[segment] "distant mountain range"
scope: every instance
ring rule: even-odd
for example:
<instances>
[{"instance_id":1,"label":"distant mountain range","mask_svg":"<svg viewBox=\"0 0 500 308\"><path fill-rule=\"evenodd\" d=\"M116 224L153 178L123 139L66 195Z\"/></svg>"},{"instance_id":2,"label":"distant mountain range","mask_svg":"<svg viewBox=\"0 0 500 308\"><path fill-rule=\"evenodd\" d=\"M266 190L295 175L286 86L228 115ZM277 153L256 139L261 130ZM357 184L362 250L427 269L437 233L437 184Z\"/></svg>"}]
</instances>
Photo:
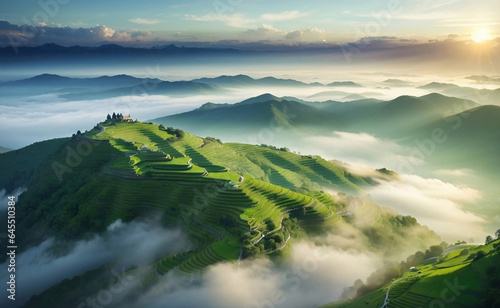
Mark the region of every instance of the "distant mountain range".
<instances>
[{"instance_id":1,"label":"distant mountain range","mask_svg":"<svg viewBox=\"0 0 500 308\"><path fill-rule=\"evenodd\" d=\"M471 75L473 76L468 76L464 78L467 79L475 81L478 83L489 83L493 84L500 83L500 77L493 77L482 75Z\"/></svg>"},{"instance_id":2,"label":"distant mountain range","mask_svg":"<svg viewBox=\"0 0 500 308\"><path fill-rule=\"evenodd\" d=\"M172 56L195 55L199 54L206 55L218 55L237 54L241 52L232 48L207 48L183 47L178 47L172 44L163 46L158 46L150 48L144 48L126 47L114 44L106 44L96 47L73 46L69 47L62 46L51 43L33 47L18 47L16 51L11 47L0 48L0 59L6 59L15 57L18 58L44 57L55 58L60 57L64 58L81 57L103 57L148 56L148 57L161 56Z\"/></svg>"},{"instance_id":3,"label":"distant mountain range","mask_svg":"<svg viewBox=\"0 0 500 308\"><path fill-rule=\"evenodd\" d=\"M422 97L402 96L390 101L383 101L372 99L363 99L350 102L327 101L321 102L308 102L291 97L281 98L268 94L257 96L235 104L218 104L208 103L199 108L189 112L158 118L151 121L156 123L188 129L198 133L221 134L225 136L229 133L243 131L247 132L251 131L258 132L258 130L269 126L271 122L289 129L307 129L314 132L321 131L343 130L364 131L394 137L410 133L414 135L414 130L418 130L421 126L443 118L443 116L454 114L479 105L475 103L434 93Z\"/></svg>"},{"instance_id":4,"label":"distant mountain range","mask_svg":"<svg viewBox=\"0 0 500 308\"><path fill-rule=\"evenodd\" d=\"M205 78L195 79L191 81L196 82L210 84L219 86L230 87L260 86L272 87L274 86L297 87L301 87L318 86L323 87L324 85L320 83L305 83L291 79L280 79L273 77L266 77L259 79L255 79L245 75L227 76L223 76L213 78Z\"/></svg>"},{"instance_id":5,"label":"distant mountain range","mask_svg":"<svg viewBox=\"0 0 500 308\"><path fill-rule=\"evenodd\" d=\"M170 126L182 128L189 128L193 131L202 134L221 135L225 138L229 134L233 134L254 132L258 133L260 129L279 127L286 130L291 133L296 132L300 129L307 128L315 130L322 127L317 123L328 123L327 126L332 128L339 127L338 122L333 115L324 112L317 108L295 101L282 99L269 94L265 94L260 96L246 100L236 104L216 104L210 103L192 111L175 115L163 117L152 120L153 122Z\"/></svg>"},{"instance_id":6,"label":"distant mountain range","mask_svg":"<svg viewBox=\"0 0 500 308\"><path fill-rule=\"evenodd\" d=\"M46 87L59 89L67 87L90 87L94 88L121 87L138 85L142 83L160 83L162 80L155 78L139 78L128 75L102 76L94 78L74 78L66 77L55 74L42 74L31 78L0 83L0 87Z\"/></svg>"},{"instance_id":7,"label":"distant mountain range","mask_svg":"<svg viewBox=\"0 0 500 308\"><path fill-rule=\"evenodd\" d=\"M500 88L492 90L484 88L480 89L469 87L462 87L455 84L445 83L441 83L433 82L423 86L417 87L421 89L437 91L445 95L461 98L474 101L482 105L500 105ZM480 79L485 76L475 76ZM474 77L472 75L469 79Z\"/></svg>"},{"instance_id":8,"label":"distant mountain range","mask_svg":"<svg viewBox=\"0 0 500 308\"><path fill-rule=\"evenodd\" d=\"M343 85L349 87L361 86L349 81L329 84L328 86L317 82L313 83L306 83L291 79L281 79L273 77L267 77L256 79L246 75L226 76L227 75L211 78L202 78L189 81L166 81L156 78L139 78L127 75L103 76L92 78L76 78L66 77L54 74L43 74L30 78L0 83L0 93L4 96L16 96L37 95L56 92L63 98L71 100L87 100L102 99L127 95L176 95L180 96L189 95L209 94L216 93L225 88L264 87L331 87ZM364 98L364 96L342 91L342 96L348 100L352 100Z\"/></svg>"},{"instance_id":9,"label":"distant mountain range","mask_svg":"<svg viewBox=\"0 0 500 308\"><path fill-rule=\"evenodd\" d=\"M146 86L142 86L146 84L138 84L134 86L129 86L102 91L91 91L80 93L72 93L60 95L61 98L72 100L93 100L110 98L130 95L134 96L143 95L158 95L181 96L188 96L204 94L213 94L222 90L220 87L212 85L188 81L176 81L174 82L162 81L160 82L155 82Z\"/></svg>"}]
</instances>

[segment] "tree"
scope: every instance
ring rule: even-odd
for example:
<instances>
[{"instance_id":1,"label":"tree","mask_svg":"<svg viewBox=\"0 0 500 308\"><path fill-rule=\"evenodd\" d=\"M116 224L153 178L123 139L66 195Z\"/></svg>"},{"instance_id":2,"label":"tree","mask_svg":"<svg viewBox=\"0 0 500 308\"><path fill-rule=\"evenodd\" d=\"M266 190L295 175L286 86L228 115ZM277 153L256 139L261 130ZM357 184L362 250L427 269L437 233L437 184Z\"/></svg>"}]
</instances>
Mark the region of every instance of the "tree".
<instances>
[{"instance_id":1,"label":"tree","mask_svg":"<svg viewBox=\"0 0 500 308\"><path fill-rule=\"evenodd\" d=\"M443 247L440 245L434 245L436 246L431 246L430 249L431 255L432 257L436 257L440 256L443 252Z\"/></svg>"},{"instance_id":2,"label":"tree","mask_svg":"<svg viewBox=\"0 0 500 308\"><path fill-rule=\"evenodd\" d=\"M486 255L484 251L481 250L477 252L473 260L474 261L476 261L480 259Z\"/></svg>"},{"instance_id":3,"label":"tree","mask_svg":"<svg viewBox=\"0 0 500 308\"><path fill-rule=\"evenodd\" d=\"M113 112L112 117L113 120L116 120L117 115L115 114L117 113Z\"/></svg>"},{"instance_id":4,"label":"tree","mask_svg":"<svg viewBox=\"0 0 500 308\"><path fill-rule=\"evenodd\" d=\"M496 239L500 239L500 229L498 229L495 233Z\"/></svg>"},{"instance_id":5,"label":"tree","mask_svg":"<svg viewBox=\"0 0 500 308\"><path fill-rule=\"evenodd\" d=\"M111 121L111 117L110 114L108 114L106 119L109 121L110 119Z\"/></svg>"},{"instance_id":6,"label":"tree","mask_svg":"<svg viewBox=\"0 0 500 308\"><path fill-rule=\"evenodd\" d=\"M488 244L493 241L493 238L489 235L486 237L485 244Z\"/></svg>"}]
</instances>

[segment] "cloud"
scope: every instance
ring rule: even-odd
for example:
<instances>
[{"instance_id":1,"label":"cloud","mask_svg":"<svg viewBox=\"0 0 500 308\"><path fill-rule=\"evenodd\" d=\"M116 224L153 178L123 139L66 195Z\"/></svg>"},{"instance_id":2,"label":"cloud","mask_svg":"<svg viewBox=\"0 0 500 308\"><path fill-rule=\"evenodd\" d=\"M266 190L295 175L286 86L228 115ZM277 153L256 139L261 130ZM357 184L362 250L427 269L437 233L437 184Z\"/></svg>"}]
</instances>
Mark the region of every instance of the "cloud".
<instances>
[{"instance_id":1,"label":"cloud","mask_svg":"<svg viewBox=\"0 0 500 308\"><path fill-rule=\"evenodd\" d=\"M379 185L367 190L375 202L388 206L396 210L403 215L410 215L417 218L419 222L428 226L435 231L444 239L448 241L455 241L459 239L477 238L482 238L485 234L483 227L485 220L468 211L466 207L472 207L483 198L481 192L466 186L458 186L435 179L427 179L414 175L400 175L401 181L385 181L381 180Z\"/></svg>"},{"instance_id":2,"label":"cloud","mask_svg":"<svg viewBox=\"0 0 500 308\"><path fill-rule=\"evenodd\" d=\"M135 302L120 304L124 307L196 307L219 308L240 307L244 308L267 307L285 307L289 308L308 307L315 307L338 299L344 288L348 287L358 278L365 279L381 263L376 256L368 252L348 251L324 245L317 245L305 242L294 243L290 256L278 264L265 257L243 261L239 264L227 263L220 263L210 267L204 275L198 280L193 281L177 274L172 272L164 276L158 285Z\"/></svg>"},{"instance_id":3,"label":"cloud","mask_svg":"<svg viewBox=\"0 0 500 308\"><path fill-rule=\"evenodd\" d=\"M376 168L386 167L393 170L397 170L400 162L407 158L407 154L411 150L392 141L380 139L372 135L365 133L355 133L336 131L327 135L310 137L305 140L310 153L315 153L320 155L329 159L336 159L348 162L352 164Z\"/></svg>"},{"instance_id":4,"label":"cloud","mask_svg":"<svg viewBox=\"0 0 500 308\"><path fill-rule=\"evenodd\" d=\"M11 201L8 196L14 196L17 198L15 199L17 202L17 199L21 194L27 190L27 188L23 187L18 187L20 188L16 188L13 192L9 193L7 193L5 189L0 190L0 211L4 211L6 212L8 208L8 202Z\"/></svg>"},{"instance_id":5,"label":"cloud","mask_svg":"<svg viewBox=\"0 0 500 308\"><path fill-rule=\"evenodd\" d=\"M206 22L215 22L213 21L221 22L231 27L241 28L246 26L251 23L255 22L255 20L245 18L243 15L239 14L228 15L224 14L222 15L212 13L206 15L200 16L189 14L185 15L185 19L188 20Z\"/></svg>"},{"instance_id":6,"label":"cloud","mask_svg":"<svg viewBox=\"0 0 500 308\"><path fill-rule=\"evenodd\" d=\"M460 177L461 178L466 177L470 177L475 176L473 170L467 169L439 169L433 172L437 175L444 176Z\"/></svg>"},{"instance_id":7,"label":"cloud","mask_svg":"<svg viewBox=\"0 0 500 308\"><path fill-rule=\"evenodd\" d=\"M129 21L135 23L145 25L150 25L159 23L159 21L154 19L146 19L140 18L136 18L134 19L129 19Z\"/></svg>"},{"instance_id":8,"label":"cloud","mask_svg":"<svg viewBox=\"0 0 500 308\"><path fill-rule=\"evenodd\" d=\"M266 39L274 39L272 38L278 39L282 37L285 33L284 31L277 29L270 25L263 24L262 26L255 29L250 29L246 31L246 33L257 37L261 40Z\"/></svg>"},{"instance_id":9,"label":"cloud","mask_svg":"<svg viewBox=\"0 0 500 308\"><path fill-rule=\"evenodd\" d=\"M285 35L285 39L290 40L316 41L326 41L327 31L317 28L310 28L312 29L297 30L289 32Z\"/></svg>"},{"instance_id":10,"label":"cloud","mask_svg":"<svg viewBox=\"0 0 500 308\"><path fill-rule=\"evenodd\" d=\"M152 40L153 36L151 32L146 33L138 31L118 31L104 25L98 25L88 28L56 27L43 25L35 26L18 26L10 24L6 22L0 22L0 44L12 44L18 47L26 45L37 45L49 43L53 43L67 46L70 45L94 45L106 41L120 43L124 43L134 41L141 41Z\"/></svg>"},{"instance_id":11,"label":"cloud","mask_svg":"<svg viewBox=\"0 0 500 308\"><path fill-rule=\"evenodd\" d=\"M294 30L296 31L292 31L286 34L285 37L287 39L293 40L297 40L302 38L303 32L299 30Z\"/></svg>"},{"instance_id":12,"label":"cloud","mask_svg":"<svg viewBox=\"0 0 500 308\"><path fill-rule=\"evenodd\" d=\"M17 255L16 260L17 293L16 302L21 304L32 295L37 294L66 278L70 278L101 266L109 262L118 262L114 265L120 269L133 265L139 266L150 263L157 254L165 255L188 250L190 245L185 236L178 230L169 230L161 228L154 222L131 222L126 224L119 220L109 226L104 234L87 241L82 240L68 245L69 252L62 255L56 255L52 246L56 243L54 239L50 239ZM8 281L6 270L1 275L3 281ZM0 304L5 303L6 297L0 298ZM3 263L1 268L7 268L7 263ZM154 234L159 236L150 236Z\"/></svg>"},{"instance_id":13,"label":"cloud","mask_svg":"<svg viewBox=\"0 0 500 308\"><path fill-rule=\"evenodd\" d=\"M308 15L308 13L302 13L298 11L294 10L296 11L286 11L279 13L274 13L265 14L261 15L261 18L266 21L279 21L295 19L301 17Z\"/></svg>"}]
</instances>

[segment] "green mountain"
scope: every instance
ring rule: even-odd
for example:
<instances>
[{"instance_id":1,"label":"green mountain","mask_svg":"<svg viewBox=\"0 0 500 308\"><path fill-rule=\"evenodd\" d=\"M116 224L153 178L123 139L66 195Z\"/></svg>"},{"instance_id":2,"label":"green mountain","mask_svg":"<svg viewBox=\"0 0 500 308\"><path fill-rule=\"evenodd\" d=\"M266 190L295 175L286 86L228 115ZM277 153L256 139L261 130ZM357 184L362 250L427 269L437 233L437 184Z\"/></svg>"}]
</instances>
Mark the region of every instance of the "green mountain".
<instances>
[{"instance_id":1,"label":"green mountain","mask_svg":"<svg viewBox=\"0 0 500 308\"><path fill-rule=\"evenodd\" d=\"M339 127L339 120L333 115L328 114L316 108L294 101L284 100L268 94L254 98L232 105L205 105L198 109L192 111L170 116L163 117L151 120L154 123L177 127L191 131L197 134L220 136L222 138L226 138L233 139L230 137L238 134L242 135L257 134L264 129L271 130L280 128L280 131L286 129L288 134L295 134L300 133L302 129L309 131L322 130L324 126L331 128Z\"/></svg>"},{"instance_id":2,"label":"green mountain","mask_svg":"<svg viewBox=\"0 0 500 308\"><path fill-rule=\"evenodd\" d=\"M64 144L68 141L69 138L63 138L39 142L38 142L24 148L1 153L1 160L7 163L2 166L2 174L0 177L0 191L3 187L9 192L14 191L16 188L21 187L28 181L40 163L49 158Z\"/></svg>"},{"instance_id":3,"label":"green mountain","mask_svg":"<svg viewBox=\"0 0 500 308\"><path fill-rule=\"evenodd\" d=\"M322 306L326 308L387 307L411 308L440 306L445 307L498 307L500 303L500 240L497 240L481 246L467 245L457 245L449 247L439 258L431 258L409 269L394 265L393 272L402 271L401 275L397 275L392 282L361 297L342 303L336 303Z\"/></svg>"},{"instance_id":4,"label":"green mountain","mask_svg":"<svg viewBox=\"0 0 500 308\"><path fill-rule=\"evenodd\" d=\"M442 136L438 142L434 144L434 152L426 159L431 163L445 169L449 168L453 169L458 167L479 171L483 178L494 179L498 179L497 164L500 153L500 107L488 105L473 108L426 124L418 128L413 136L417 139L422 140L431 139L434 132L439 131Z\"/></svg>"},{"instance_id":5,"label":"green mountain","mask_svg":"<svg viewBox=\"0 0 500 308\"><path fill-rule=\"evenodd\" d=\"M142 277L142 288L151 288L168 272L173 271L180 275L201 272L208 266L221 262L235 262L239 259L262 255L279 256L289 250L294 240L326 232L341 233L347 230L356 230L365 240L369 249L388 255L395 253L405 246L417 249L440 241L438 236L409 217L404 217L356 196L368 185L376 185L373 177L360 177L352 174L342 166L315 156L302 156L269 146L258 146L230 143L224 144L213 138L200 138L177 129L137 122L133 123L102 123L89 132L66 139L47 141L22 149L17 152L0 154L0 163L5 166L16 166L30 172L29 176L19 176L15 171L2 175L3 187L16 178L24 179L28 190L21 195L18 202L16 235L18 239L19 253L51 237L62 242L92 238L93 234L104 233L109 225L119 219L126 222L155 216L163 226L182 229L193 244L193 248L180 254L152 256L154 263L140 263L130 270ZM90 271L73 279L64 281L31 300L26 306L55 307L78 304L94 289L103 287L110 281L102 278L103 272ZM345 192L355 196L351 197L342 194L335 196L325 193L321 189ZM41 153L34 163L29 158L29 153ZM56 292L70 286L74 287L71 292ZM29 161L28 166L23 166L23 160ZM381 177L391 176L380 172Z\"/></svg>"},{"instance_id":6,"label":"green mountain","mask_svg":"<svg viewBox=\"0 0 500 308\"><path fill-rule=\"evenodd\" d=\"M430 123L443 118L443 116L450 115L478 106L475 102L440 95L442 94L433 93L421 97L405 96L401 96L391 101L385 103L383 107L377 111L364 117L358 119L359 127L367 130L373 133L381 134L382 136L403 137L410 131L426 123Z\"/></svg>"},{"instance_id":7,"label":"green mountain","mask_svg":"<svg viewBox=\"0 0 500 308\"><path fill-rule=\"evenodd\" d=\"M346 130L358 132L367 132L385 137L397 138L406 137L410 134L414 134L421 126L442 119L447 116L478 106L475 102L432 93L421 97L402 96L390 101L382 101L375 99L364 99L347 102L330 101L318 102L311 102L290 98L279 98L270 94L266 94L248 99L236 104L218 104L208 103L199 108L192 111L151 120L155 123L178 127L192 131L197 134L214 135L233 140L235 135L247 135L251 133L255 134L264 129L269 129L277 126L287 130L286 134L295 136L299 132L306 135L310 133L326 133L336 130Z\"/></svg>"}]
</instances>

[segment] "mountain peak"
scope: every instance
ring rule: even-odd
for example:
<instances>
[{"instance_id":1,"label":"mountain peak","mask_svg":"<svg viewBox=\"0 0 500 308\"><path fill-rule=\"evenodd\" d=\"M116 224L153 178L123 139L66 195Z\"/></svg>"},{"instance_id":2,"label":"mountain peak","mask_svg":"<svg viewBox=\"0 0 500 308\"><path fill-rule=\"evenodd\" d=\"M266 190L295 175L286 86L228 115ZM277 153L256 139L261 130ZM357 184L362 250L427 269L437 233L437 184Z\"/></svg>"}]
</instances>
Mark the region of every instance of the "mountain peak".
<instances>
[{"instance_id":1,"label":"mountain peak","mask_svg":"<svg viewBox=\"0 0 500 308\"><path fill-rule=\"evenodd\" d=\"M442 83L436 82L432 82L422 86L417 87L420 89L429 89L438 90L442 90L454 87L457 87L457 85L449 83Z\"/></svg>"},{"instance_id":2,"label":"mountain peak","mask_svg":"<svg viewBox=\"0 0 500 308\"><path fill-rule=\"evenodd\" d=\"M245 105L259 103L267 102L272 101L276 101L280 102L284 99L282 99L273 95L269 93L267 93L254 97L250 98L239 103L236 105Z\"/></svg>"},{"instance_id":3,"label":"mountain peak","mask_svg":"<svg viewBox=\"0 0 500 308\"><path fill-rule=\"evenodd\" d=\"M363 86L359 84L352 81L336 81L327 85L327 86L334 87L363 87Z\"/></svg>"}]
</instances>

